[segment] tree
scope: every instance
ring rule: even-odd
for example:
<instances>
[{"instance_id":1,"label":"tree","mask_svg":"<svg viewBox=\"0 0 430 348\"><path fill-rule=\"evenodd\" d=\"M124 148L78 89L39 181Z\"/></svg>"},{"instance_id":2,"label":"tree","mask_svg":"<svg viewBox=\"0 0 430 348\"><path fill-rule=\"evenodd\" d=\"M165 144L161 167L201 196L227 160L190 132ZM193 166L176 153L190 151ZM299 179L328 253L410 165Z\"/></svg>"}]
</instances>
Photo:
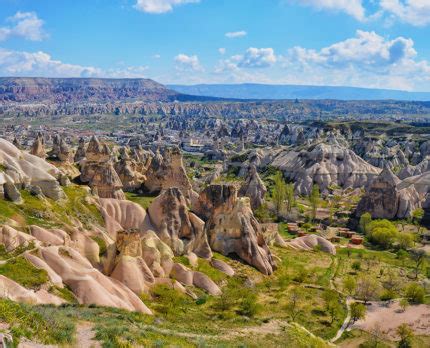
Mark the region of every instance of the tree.
<instances>
[{"instance_id":1,"label":"tree","mask_svg":"<svg viewBox=\"0 0 430 348\"><path fill-rule=\"evenodd\" d=\"M357 283L354 277L350 276L348 276L344 278L343 282L343 286L344 290L348 293L349 296L351 296L355 293L357 285Z\"/></svg>"},{"instance_id":2,"label":"tree","mask_svg":"<svg viewBox=\"0 0 430 348\"><path fill-rule=\"evenodd\" d=\"M287 185L286 185L281 172L279 171L275 174L274 181L274 185L273 189L272 194L273 201L278 215L281 213L285 205L285 201L287 196Z\"/></svg>"},{"instance_id":3,"label":"tree","mask_svg":"<svg viewBox=\"0 0 430 348\"><path fill-rule=\"evenodd\" d=\"M330 290L326 290L323 294L323 298L325 302L325 307L326 311L330 316L331 319L330 324L332 324L337 317L337 316L341 309L338 296L335 292Z\"/></svg>"},{"instance_id":4,"label":"tree","mask_svg":"<svg viewBox=\"0 0 430 348\"><path fill-rule=\"evenodd\" d=\"M376 296L378 292L378 282L373 278L366 276L364 276L359 279L357 283L357 294L359 298L363 300L366 305L368 301Z\"/></svg>"},{"instance_id":5,"label":"tree","mask_svg":"<svg viewBox=\"0 0 430 348\"><path fill-rule=\"evenodd\" d=\"M405 322L398 327L396 331L400 338L400 340L398 343L398 347L401 348L411 348L412 346L412 342L414 335L413 331Z\"/></svg>"},{"instance_id":6,"label":"tree","mask_svg":"<svg viewBox=\"0 0 430 348\"><path fill-rule=\"evenodd\" d=\"M421 208L416 208L412 213L412 221L417 227L417 231L419 234L420 230L420 223L422 219L424 216L424 210Z\"/></svg>"},{"instance_id":7,"label":"tree","mask_svg":"<svg viewBox=\"0 0 430 348\"><path fill-rule=\"evenodd\" d=\"M295 321L298 315L302 313L302 302L301 304L302 297L299 291L299 289L295 288L291 292L290 296L289 301L287 304L286 309L289 313L292 319L292 321Z\"/></svg>"},{"instance_id":8,"label":"tree","mask_svg":"<svg viewBox=\"0 0 430 348\"><path fill-rule=\"evenodd\" d=\"M367 235L368 231L368 227L371 222L372 222L372 218L370 213L365 213L361 215L359 222L359 231L364 234Z\"/></svg>"},{"instance_id":9,"label":"tree","mask_svg":"<svg viewBox=\"0 0 430 348\"><path fill-rule=\"evenodd\" d=\"M291 183L286 185L286 196L287 208L287 212L290 213L295 204L294 185Z\"/></svg>"},{"instance_id":10,"label":"tree","mask_svg":"<svg viewBox=\"0 0 430 348\"><path fill-rule=\"evenodd\" d=\"M354 324L357 321L361 319L364 319L365 315L366 315L367 309L365 305L361 303L360 303L355 302L351 304L351 319L350 324Z\"/></svg>"},{"instance_id":11,"label":"tree","mask_svg":"<svg viewBox=\"0 0 430 348\"><path fill-rule=\"evenodd\" d=\"M422 303L424 302L425 294L425 290L422 286L417 283L409 283L405 290L405 295L409 300L410 302L417 303Z\"/></svg>"},{"instance_id":12,"label":"tree","mask_svg":"<svg viewBox=\"0 0 430 348\"><path fill-rule=\"evenodd\" d=\"M396 226L391 222L385 219L381 220L374 220L368 224L368 236L370 241L375 244L385 249L390 248L396 239L398 235L398 231Z\"/></svg>"},{"instance_id":13,"label":"tree","mask_svg":"<svg viewBox=\"0 0 430 348\"><path fill-rule=\"evenodd\" d=\"M319 186L316 184L315 183L312 187L311 193L309 197L309 201L311 206L312 212L312 219L314 220L316 217L317 210L319 206L320 202L320 195Z\"/></svg>"},{"instance_id":14,"label":"tree","mask_svg":"<svg viewBox=\"0 0 430 348\"><path fill-rule=\"evenodd\" d=\"M415 278L416 280L418 277L418 275L420 270L424 264L426 256L426 254L424 250L420 249L413 249L412 251L411 249L409 254L411 258L414 262Z\"/></svg>"}]
</instances>

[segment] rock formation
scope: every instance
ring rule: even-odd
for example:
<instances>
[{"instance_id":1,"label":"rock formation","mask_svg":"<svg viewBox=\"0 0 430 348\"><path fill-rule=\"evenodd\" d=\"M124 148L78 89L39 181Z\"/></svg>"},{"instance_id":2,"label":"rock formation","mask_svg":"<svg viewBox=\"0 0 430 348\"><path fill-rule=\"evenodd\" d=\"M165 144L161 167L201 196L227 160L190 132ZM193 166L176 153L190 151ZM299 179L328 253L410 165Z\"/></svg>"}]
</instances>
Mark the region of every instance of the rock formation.
<instances>
[{"instance_id":1,"label":"rock formation","mask_svg":"<svg viewBox=\"0 0 430 348\"><path fill-rule=\"evenodd\" d=\"M410 187L401 189L397 186L402 182L399 178L395 176L389 168L385 167L381 173L372 183L367 189L365 194L358 204L356 211L356 216L360 216L368 211L372 216L372 218L401 219L409 217L415 209L420 207L420 196L414 187Z\"/></svg>"},{"instance_id":2,"label":"rock formation","mask_svg":"<svg viewBox=\"0 0 430 348\"><path fill-rule=\"evenodd\" d=\"M40 133L38 133L38 134L32 145L30 152L30 154L41 158L45 158L46 157L45 142L42 134Z\"/></svg>"},{"instance_id":3,"label":"rock formation","mask_svg":"<svg viewBox=\"0 0 430 348\"><path fill-rule=\"evenodd\" d=\"M74 158L74 162L77 163L78 163L86 157L86 148L85 139L80 137L78 147L75 154Z\"/></svg>"},{"instance_id":4,"label":"rock formation","mask_svg":"<svg viewBox=\"0 0 430 348\"><path fill-rule=\"evenodd\" d=\"M287 178L295 182L295 187L298 194L309 195L314 183L318 184L322 193L326 193L330 190L330 186L338 186L344 188L352 188L365 187L380 173L380 169L372 166L357 155L351 150L336 144L329 144L321 143L315 146L311 146L308 150L297 152L286 151L279 154L272 163L272 166L281 170Z\"/></svg>"},{"instance_id":5,"label":"rock formation","mask_svg":"<svg viewBox=\"0 0 430 348\"><path fill-rule=\"evenodd\" d=\"M38 187L44 195L55 200L64 197L64 193L61 188L57 179L61 176L60 171L55 167L44 160L38 157L19 150L15 146L3 139L0 139L0 187L3 187L0 190L6 197L19 202L19 193L16 189Z\"/></svg>"},{"instance_id":6,"label":"rock formation","mask_svg":"<svg viewBox=\"0 0 430 348\"><path fill-rule=\"evenodd\" d=\"M181 153L178 147L164 149L163 154L158 151L153 158L147 174L147 180L144 185L149 192L157 192L172 187L176 187L180 189L187 199L191 199L197 195L193 190L184 167Z\"/></svg>"},{"instance_id":7,"label":"rock formation","mask_svg":"<svg viewBox=\"0 0 430 348\"><path fill-rule=\"evenodd\" d=\"M114 164L115 169L120 179L123 184L123 189L126 191L134 191L140 188L146 180L146 176L141 172L144 172L142 163L141 165L136 161L131 158L128 152L128 148L122 147L120 150L120 160Z\"/></svg>"},{"instance_id":8,"label":"rock formation","mask_svg":"<svg viewBox=\"0 0 430 348\"><path fill-rule=\"evenodd\" d=\"M253 215L248 198L238 198L237 193L237 189L232 185L209 185L200 195L198 201L193 208L194 212L205 220L205 229L208 239L210 247L214 250L221 253L226 256L235 254L246 262L252 265L265 274L271 274L275 268L275 264L270 251L264 239L260 229L260 225Z\"/></svg>"},{"instance_id":9,"label":"rock formation","mask_svg":"<svg viewBox=\"0 0 430 348\"><path fill-rule=\"evenodd\" d=\"M100 143L98 139L93 135L87 149L85 162L82 160L80 181L87 183L98 196L102 198L108 198L125 199L124 193L122 190L123 185L119 177L114 168L110 150L105 143Z\"/></svg>"},{"instance_id":10,"label":"rock formation","mask_svg":"<svg viewBox=\"0 0 430 348\"><path fill-rule=\"evenodd\" d=\"M334 255L336 254L336 249L334 245L329 241L322 237L312 234L296 238L295 238L285 244L287 248L288 247L297 250L301 250L308 251L313 250L317 247L319 247L321 251Z\"/></svg>"},{"instance_id":11,"label":"rock formation","mask_svg":"<svg viewBox=\"0 0 430 348\"><path fill-rule=\"evenodd\" d=\"M53 148L48 154L49 157L56 160L69 163L72 159L72 155L71 151L69 147L64 140L59 134L56 134L53 139Z\"/></svg>"},{"instance_id":12,"label":"rock formation","mask_svg":"<svg viewBox=\"0 0 430 348\"><path fill-rule=\"evenodd\" d=\"M255 166L251 165L248 175L245 181L241 187L239 191L239 196L245 196L250 198L250 202L253 210L258 209L264 202L264 197L267 191L266 187L260 177L257 171Z\"/></svg>"},{"instance_id":13,"label":"rock formation","mask_svg":"<svg viewBox=\"0 0 430 348\"><path fill-rule=\"evenodd\" d=\"M150 219L161 240L171 247L176 255L188 254L192 252L203 258L211 258L212 254L204 230L204 222L194 214L189 212L185 197L181 191L176 188L170 188L162 192L154 201L148 209Z\"/></svg>"}]
</instances>

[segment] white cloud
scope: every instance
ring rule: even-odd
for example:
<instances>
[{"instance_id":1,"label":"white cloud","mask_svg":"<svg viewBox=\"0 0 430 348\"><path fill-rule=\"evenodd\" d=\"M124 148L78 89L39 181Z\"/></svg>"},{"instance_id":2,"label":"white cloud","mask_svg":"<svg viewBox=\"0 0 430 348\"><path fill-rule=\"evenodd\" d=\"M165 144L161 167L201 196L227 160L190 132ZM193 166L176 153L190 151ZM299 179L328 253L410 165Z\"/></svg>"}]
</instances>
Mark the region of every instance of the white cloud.
<instances>
[{"instance_id":1,"label":"white cloud","mask_svg":"<svg viewBox=\"0 0 430 348\"><path fill-rule=\"evenodd\" d=\"M219 48L218 51L221 55L224 55L226 53L226 49L224 48Z\"/></svg>"},{"instance_id":2,"label":"white cloud","mask_svg":"<svg viewBox=\"0 0 430 348\"><path fill-rule=\"evenodd\" d=\"M430 63L424 60L420 61L416 59L417 53L415 49L413 40L402 37L388 40L374 32L357 31L356 37L345 40L319 50L296 47L289 50L287 56L282 58L284 68L290 73L300 74L304 78L308 78L314 81L318 78L321 83L341 85L349 85L379 87L402 88L410 89L421 86L427 86L430 82Z\"/></svg>"},{"instance_id":3,"label":"white cloud","mask_svg":"<svg viewBox=\"0 0 430 348\"><path fill-rule=\"evenodd\" d=\"M40 51L36 52L32 52L16 51L0 48L0 75L7 76L22 76L45 77L135 77L144 77L148 67L144 66L120 67L122 68L105 70L95 67L63 63L62 61L53 59L49 54Z\"/></svg>"},{"instance_id":4,"label":"white cloud","mask_svg":"<svg viewBox=\"0 0 430 348\"><path fill-rule=\"evenodd\" d=\"M0 27L0 41L3 41L12 37L21 37L28 40L35 41L40 41L47 37L47 35L43 29L44 21L38 18L37 14L33 12L18 12L13 16L8 18L7 21L9 24L8 26Z\"/></svg>"},{"instance_id":5,"label":"white cloud","mask_svg":"<svg viewBox=\"0 0 430 348\"><path fill-rule=\"evenodd\" d=\"M134 7L139 10L145 12L149 13L158 14L164 13L172 11L174 6L191 3L197 3L201 0L137 0L137 1Z\"/></svg>"},{"instance_id":6,"label":"white cloud","mask_svg":"<svg viewBox=\"0 0 430 348\"><path fill-rule=\"evenodd\" d=\"M204 70L200 63L198 56L196 55L189 56L185 54L178 54L174 59L176 63L176 67L178 70L185 71L197 71L195 72L201 71L199 72L204 71Z\"/></svg>"},{"instance_id":7,"label":"white cloud","mask_svg":"<svg viewBox=\"0 0 430 348\"><path fill-rule=\"evenodd\" d=\"M319 10L328 10L342 12L346 13L352 16L361 21L365 19L365 10L362 0L292 0L295 2L305 6L310 6L315 8Z\"/></svg>"},{"instance_id":8,"label":"white cloud","mask_svg":"<svg viewBox=\"0 0 430 348\"><path fill-rule=\"evenodd\" d=\"M257 48L251 47L242 55L237 55L232 57L232 61L237 63L238 68L265 68L270 66L277 62L277 58L274 52L273 48Z\"/></svg>"},{"instance_id":9,"label":"white cloud","mask_svg":"<svg viewBox=\"0 0 430 348\"><path fill-rule=\"evenodd\" d=\"M388 13L406 23L416 26L424 26L430 24L430 0L381 0L380 3L381 8Z\"/></svg>"},{"instance_id":10,"label":"white cloud","mask_svg":"<svg viewBox=\"0 0 430 348\"><path fill-rule=\"evenodd\" d=\"M247 34L247 32L242 30L243 31L229 32L228 32L224 35L228 38L241 38L246 36Z\"/></svg>"}]
</instances>

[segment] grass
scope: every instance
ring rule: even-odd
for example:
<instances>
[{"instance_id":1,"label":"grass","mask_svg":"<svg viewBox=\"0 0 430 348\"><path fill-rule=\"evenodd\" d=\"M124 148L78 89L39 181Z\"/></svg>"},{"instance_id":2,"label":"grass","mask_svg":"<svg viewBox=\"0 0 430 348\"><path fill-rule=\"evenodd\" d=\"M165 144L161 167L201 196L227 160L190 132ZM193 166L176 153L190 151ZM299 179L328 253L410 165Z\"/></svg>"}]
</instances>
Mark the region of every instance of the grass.
<instances>
[{"instance_id":1,"label":"grass","mask_svg":"<svg viewBox=\"0 0 430 348\"><path fill-rule=\"evenodd\" d=\"M0 223L3 223L10 219L17 221L20 225L36 225L47 228L60 227L64 227L64 225L74 225L73 220L76 219L82 222L86 228L91 228L91 224L104 225L103 217L96 206L87 202L87 191L83 188L77 185L72 185L63 188L66 195L66 200L56 201L48 198L42 199L32 195L27 190L21 190L21 195L24 203L19 205L5 200L0 200Z\"/></svg>"},{"instance_id":2,"label":"grass","mask_svg":"<svg viewBox=\"0 0 430 348\"><path fill-rule=\"evenodd\" d=\"M145 210L149 208L149 207L156 197L157 196L149 195L150 196L141 195L134 193L126 192L126 198L131 201L138 204L144 208Z\"/></svg>"},{"instance_id":3,"label":"grass","mask_svg":"<svg viewBox=\"0 0 430 348\"><path fill-rule=\"evenodd\" d=\"M46 271L35 267L28 261L23 257L18 257L8 261L4 264L0 266L0 274L18 283L27 288L36 289L40 288L40 286L50 280Z\"/></svg>"},{"instance_id":4,"label":"grass","mask_svg":"<svg viewBox=\"0 0 430 348\"><path fill-rule=\"evenodd\" d=\"M4 299L0 299L0 322L4 322L8 324L16 345L19 343L19 338L24 337L31 339L35 339L40 342L46 344L61 344L72 343L75 326L72 320L66 316L61 315L61 311L57 311L55 315L51 315L50 311L45 311L43 307L32 307L28 305L15 303Z\"/></svg>"}]
</instances>

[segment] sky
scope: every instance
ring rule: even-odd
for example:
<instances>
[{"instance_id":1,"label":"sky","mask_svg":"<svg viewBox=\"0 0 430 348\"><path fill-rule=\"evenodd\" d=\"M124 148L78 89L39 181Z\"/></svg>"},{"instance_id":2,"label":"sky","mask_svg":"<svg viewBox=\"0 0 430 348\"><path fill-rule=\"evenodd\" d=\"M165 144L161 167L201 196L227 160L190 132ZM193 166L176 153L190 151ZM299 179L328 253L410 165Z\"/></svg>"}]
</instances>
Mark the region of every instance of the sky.
<instances>
[{"instance_id":1,"label":"sky","mask_svg":"<svg viewBox=\"0 0 430 348\"><path fill-rule=\"evenodd\" d=\"M260 83L370 87L422 91L430 91L430 0L59 0L0 0L0 76L85 77L146 77L165 84L230 83Z\"/></svg>"}]
</instances>

